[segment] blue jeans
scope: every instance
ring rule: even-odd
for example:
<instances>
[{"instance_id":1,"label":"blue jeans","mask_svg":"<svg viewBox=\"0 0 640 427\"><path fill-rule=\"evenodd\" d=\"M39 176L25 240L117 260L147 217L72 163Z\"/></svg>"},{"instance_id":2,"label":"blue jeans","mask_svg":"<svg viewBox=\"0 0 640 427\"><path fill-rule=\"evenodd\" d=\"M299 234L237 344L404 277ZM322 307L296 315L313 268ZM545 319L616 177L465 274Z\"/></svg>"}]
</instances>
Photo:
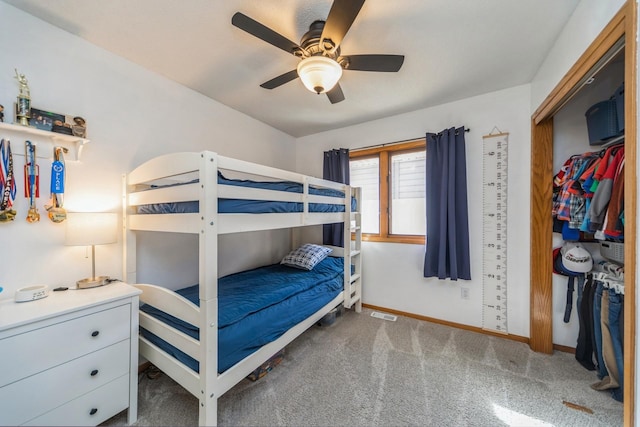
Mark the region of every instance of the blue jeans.
<instances>
[{"instance_id":1,"label":"blue jeans","mask_svg":"<svg viewBox=\"0 0 640 427\"><path fill-rule=\"evenodd\" d=\"M597 377L602 380L605 377L609 375L604 363L603 354L601 322L600 321L601 317L602 297L604 287L601 281L595 281L597 286L596 288L594 300L594 328L595 348L597 364Z\"/></svg>"},{"instance_id":2,"label":"blue jeans","mask_svg":"<svg viewBox=\"0 0 640 427\"><path fill-rule=\"evenodd\" d=\"M611 288L609 291L609 329L611 337L615 359L618 368L619 376L619 387L612 390L612 395L615 400L622 402L623 400L623 363L623 346L622 337L620 331L621 314L624 301L624 295L616 293Z\"/></svg>"}]
</instances>

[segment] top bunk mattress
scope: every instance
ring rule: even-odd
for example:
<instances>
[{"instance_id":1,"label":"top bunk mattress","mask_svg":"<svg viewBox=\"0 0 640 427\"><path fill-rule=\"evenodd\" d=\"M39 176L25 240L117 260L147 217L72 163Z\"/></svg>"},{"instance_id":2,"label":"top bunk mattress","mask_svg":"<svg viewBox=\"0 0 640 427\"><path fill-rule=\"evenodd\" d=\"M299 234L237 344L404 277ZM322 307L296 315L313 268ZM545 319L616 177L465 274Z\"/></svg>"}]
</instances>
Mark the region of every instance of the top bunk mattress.
<instances>
[{"instance_id":1,"label":"top bunk mattress","mask_svg":"<svg viewBox=\"0 0 640 427\"><path fill-rule=\"evenodd\" d=\"M295 202L276 201L218 198L218 213L286 213L303 212L303 203ZM218 170L218 184L286 192L293 193L303 193L303 184L290 181L258 181L226 178ZM199 201L193 201L182 202L162 203L141 205L137 207L137 214L199 213ZM345 212L344 205L325 203L309 203L309 212ZM344 192L333 189L309 186L309 194L339 198L344 199ZM351 212L356 211L357 205L356 197L351 197ZM194 180L189 183L198 182Z\"/></svg>"},{"instance_id":2,"label":"top bunk mattress","mask_svg":"<svg viewBox=\"0 0 640 427\"><path fill-rule=\"evenodd\" d=\"M226 276L218 280L218 369L221 373L264 345L277 339L288 330L320 309L338 295L343 289L343 258L327 257L310 271L302 270L278 264L271 265ZM143 304L139 309L194 338L199 339L199 328L172 316L148 304ZM195 371L199 371L199 362L147 331L141 328L142 335ZM175 291L198 306L200 302L198 284Z\"/></svg>"}]
</instances>

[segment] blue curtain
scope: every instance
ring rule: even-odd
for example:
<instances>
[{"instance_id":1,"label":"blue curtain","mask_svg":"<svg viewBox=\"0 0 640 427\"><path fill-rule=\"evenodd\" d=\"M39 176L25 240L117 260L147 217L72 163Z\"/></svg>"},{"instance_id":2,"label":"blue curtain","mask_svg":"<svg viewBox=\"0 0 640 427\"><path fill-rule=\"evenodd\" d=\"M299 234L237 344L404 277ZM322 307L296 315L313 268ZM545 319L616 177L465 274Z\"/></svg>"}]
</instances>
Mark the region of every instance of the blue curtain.
<instances>
[{"instance_id":1,"label":"blue curtain","mask_svg":"<svg viewBox=\"0 0 640 427\"><path fill-rule=\"evenodd\" d=\"M350 176L349 153L348 149L341 148L324 152L323 161L323 179L329 180L346 184L350 184ZM344 237L343 223L336 223L334 224L327 224L323 225L323 244L343 247Z\"/></svg>"},{"instance_id":2,"label":"blue curtain","mask_svg":"<svg viewBox=\"0 0 640 427\"><path fill-rule=\"evenodd\" d=\"M437 134L426 133L426 251L424 263L424 277L435 277L454 280L460 279L471 280L470 269L466 168L464 127L446 129Z\"/></svg>"}]
</instances>

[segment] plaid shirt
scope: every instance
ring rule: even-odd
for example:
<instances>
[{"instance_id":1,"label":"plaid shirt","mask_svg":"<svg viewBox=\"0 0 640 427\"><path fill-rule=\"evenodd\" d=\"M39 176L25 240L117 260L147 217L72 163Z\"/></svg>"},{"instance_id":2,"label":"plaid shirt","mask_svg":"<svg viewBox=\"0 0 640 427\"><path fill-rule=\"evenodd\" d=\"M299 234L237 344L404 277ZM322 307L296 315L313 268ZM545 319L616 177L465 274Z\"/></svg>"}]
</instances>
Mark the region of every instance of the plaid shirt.
<instances>
[{"instance_id":1,"label":"plaid shirt","mask_svg":"<svg viewBox=\"0 0 640 427\"><path fill-rule=\"evenodd\" d=\"M575 229L579 229L583 223L586 213L586 195L582 187L582 183L585 178L585 170L590 169L597 157L590 153L580 156L573 156L569 159L570 163L568 170L562 176L554 178L554 185L557 183L562 185L557 191L554 203L553 212L559 220L569 221L569 227ZM565 162L564 170L567 163Z\"/></svg>"}]
</instances>

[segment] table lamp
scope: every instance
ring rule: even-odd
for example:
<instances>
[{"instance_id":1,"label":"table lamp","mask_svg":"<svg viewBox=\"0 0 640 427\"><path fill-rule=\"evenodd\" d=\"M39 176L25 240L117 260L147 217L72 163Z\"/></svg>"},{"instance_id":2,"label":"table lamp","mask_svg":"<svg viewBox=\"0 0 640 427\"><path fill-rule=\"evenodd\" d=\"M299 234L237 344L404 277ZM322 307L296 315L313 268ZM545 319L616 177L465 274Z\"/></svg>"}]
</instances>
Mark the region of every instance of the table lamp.
<instances>
[{"instance_id":1,"label":"table lamp","mask_svg":"<svg viewBox=\"0 0 640 427\"><path fill-rule=\"evenodd\" d=\"M92 277L76 281L78 289L91 288L108 284L110 278L107 276L96 276L95 271L95 245L111 244L117 242L117 213L77 213L68 213L66 224L66 228L65 245L72 246L92 246Z\"/></svg>"}]
</instances>

